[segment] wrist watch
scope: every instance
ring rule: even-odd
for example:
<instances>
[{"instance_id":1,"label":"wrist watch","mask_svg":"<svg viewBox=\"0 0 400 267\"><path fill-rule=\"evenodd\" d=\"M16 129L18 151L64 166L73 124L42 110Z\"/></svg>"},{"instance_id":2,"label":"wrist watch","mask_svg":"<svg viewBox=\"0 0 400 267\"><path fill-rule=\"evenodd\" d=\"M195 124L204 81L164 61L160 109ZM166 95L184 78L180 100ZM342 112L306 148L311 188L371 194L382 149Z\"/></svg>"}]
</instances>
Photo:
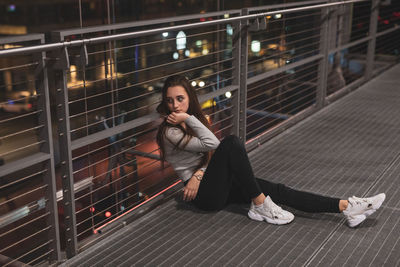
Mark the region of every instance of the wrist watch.
<instances>
[{"instance_id":1,"label":"wrist watch","mask_svg":"<svg viewBox=\"0 0 400 267\"><path fill-rule=\"evenodd\" d=\"M199 181L201 181L203 177L204 176L195 173L195 174L192 175Z\"/></svg>"}]
</instances>

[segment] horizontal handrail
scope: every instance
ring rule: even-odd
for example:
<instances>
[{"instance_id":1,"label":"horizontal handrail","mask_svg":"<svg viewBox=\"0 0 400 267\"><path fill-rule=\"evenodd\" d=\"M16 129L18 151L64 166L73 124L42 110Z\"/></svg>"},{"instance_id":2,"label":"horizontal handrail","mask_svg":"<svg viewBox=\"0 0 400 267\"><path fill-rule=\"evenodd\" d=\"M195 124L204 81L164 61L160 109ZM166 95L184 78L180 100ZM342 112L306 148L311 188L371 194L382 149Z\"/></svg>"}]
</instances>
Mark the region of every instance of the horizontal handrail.
<instances>
[{"instance_id":1,"label":"horizontal handrail","mask_svg":"<svg viewBox=\"0 0 400 267\"><path fill-rule=\"evenodd\" d=\"M253 7L249 7L248 10L250 12L258 12L261 10L267 10L279 8L285 8L297 6L303 6L313 4L325 3L329 0L312 0L308 1L304 1L288 3L278 4L272 5L268 5Z\"/></svg>"},{"instance_id":2,"label":"horizontal handrail","mask_svg":"<svg viewBox=\"0 0 400 267\"><path fill-rule=\"evenodd\" d=\"M28 34L24 35L13 36L1 37L0 40L0 44L6 44L22 42L31 41L39 41L44 42L45 36L44 34Z\"/></svg>"},{"instance_id":3,"label":"horizontal handrail","mask_svg":"<svg viewBox=\"0 0 400 267\"><path fill-rule=\"evenodd\" d=\"M366 42L372 39L373 37L368 36L366 37L365 37L356 41L351 42L344 45L339 46L336 48L329 50L329 54L335 53L344 49L358 45ZM395 26L391 28L384 31L380 32L376 34L376 38L380 37L381 36L386 35L392 32L400 29L400 27L396 25Z\"/></svg>"},{"instance_id":4,"label":"horizontal handrail","mask_svg":"<svg viewBox=\"0 0 400 267\"><path fill-rule=\"evenodd\" d=\"M257 75L248 79L248 84L252 84L260 81L275 75L283 72L306 64L317 60L322 58L322 55L316 55L309 57L293 63L287 64L285 66L271 70L267 72Z\"/></svg>"},{"instance_id":5,"label":"horizontal handrail","mask_svg":"<svg viewBox=\"0 0 400 267\"><path fill-rule=\"evenodd\" d=\"M186 15L170 18L164 18L153 20L155 19L148 20L129 22L120 23L108 25L94 26L87 27L83 28L79 28L63 30L59 31L53 31L52 34L54 36L58 34L60 38L64 38L66 36L83 34L88 33L100 32L117 30L121 30L129 28L149 26L152 26L165 23L169 23L174 22L174 23L188 20L197 19L207 17L212 17L226 15L224 14L235 15L240 14L241 10L236 8L235 10L231 10L215 12L211 12L203 14L196 14Z\"/></svg>"},{"instance_id":6,"label":"horizontal handrail","mask_svg":"<svg viewBox=\"0 0 400 267\"><path fill-rule=\"evenodd\" d=\"M182 21L202 18L207 17L211 17L220 16L228 14L231 15L235 15L240 14L241 10L239 9L232 10L220 11L215 12L211 12L204 14L196 14L186 15L170 18L165 18L139 21L119 23L110 25L92 26L83 28L79 28L69 29L57 31L53 31L51 35L59 35L60 40L66 36L82 34L88 33L109 31L116 30L120 30L128 28L148 26L150 25L154 26L154 25L172 22L176 23ZM311 1L306 1L290 3L272 5L268 6L263 6L252 8L248 8L249 11L258 11L262 9L289 8L288 7L302 6L311 4L326 3L328 0L309 0Z\"/></svg>"},{"instance_id":7,"label":"horizontal handrail","mask_svg":"<svg viewBox=\"0 0 400 267\"><path fill-rule=\"evenodd\" d=\"M0 166L0 177L10 174L25 168L45 161L51 158L51 154L43 153L44 152L39 152L26 157L25 157L15 161L3 166Z\"/></svg>"},{"instance_id":8,"label":"horizontal handrail","mask_svg":"<svg viewBox=\"0 0 400 267\"><path fill-rule=\"evenodd\" d=\"M83 39L79 40L56 43L35 46L3 50L0 51L0 57L20 54L31 53L55 50L67 47L80 46L90 44L95 44L131 38L144 36L163 32L194 28L198 27L211 26L228 23L254 19L261 17L279 14L286 14L296 12L306 11L320 8L329 7L367 1L369 0L351 0L349 1L344 1L296 8L272 11L255 14L247 15L231 18L221 19L210 21L200 22L183 25L173 26L139 31L106 36Z\"/></svg>"}]
</instances>

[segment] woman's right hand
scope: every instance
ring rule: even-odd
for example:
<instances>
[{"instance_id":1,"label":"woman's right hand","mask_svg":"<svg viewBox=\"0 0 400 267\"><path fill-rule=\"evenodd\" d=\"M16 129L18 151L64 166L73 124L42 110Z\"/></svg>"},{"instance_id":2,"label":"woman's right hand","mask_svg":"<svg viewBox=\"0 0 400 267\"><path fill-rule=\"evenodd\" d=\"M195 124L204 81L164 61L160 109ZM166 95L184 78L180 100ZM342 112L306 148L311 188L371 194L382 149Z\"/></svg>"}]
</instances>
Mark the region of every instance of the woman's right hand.
<instances>
[{"instance_id":1,"label":"woman's right hand","mask_svg":"<svg viewBox=\"0 0 400 267\"><path fill-rule=\"evenodd\" d=\"M183 200L186 201L190 201L194 200L197 195L198 190L200 183L200 182L197 178L193 176L188 182L184 188L183 196Z\"/></svg>"},{"instance_id":2,"label":"woman's right hand","mask_svg":"<svg viewBox=\"0 0 400 267\"><path fill-rule=\"evenodd\" d=\"M167 120L168 123L173 125L177 125L185 121L190 115L186 113L182 112L176 113L178 112L172 112L172 113L168 115Z\"/></svg>"}]
</instances>

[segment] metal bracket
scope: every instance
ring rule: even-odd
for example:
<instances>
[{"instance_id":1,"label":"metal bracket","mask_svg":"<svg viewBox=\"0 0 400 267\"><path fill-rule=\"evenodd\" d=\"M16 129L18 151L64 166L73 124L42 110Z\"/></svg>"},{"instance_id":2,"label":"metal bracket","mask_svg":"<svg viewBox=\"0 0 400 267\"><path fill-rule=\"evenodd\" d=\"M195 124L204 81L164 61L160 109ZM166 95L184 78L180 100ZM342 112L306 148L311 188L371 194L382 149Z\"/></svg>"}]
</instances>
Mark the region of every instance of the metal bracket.
<instances>
[{"instance_id":1,"label":"metal bracket","mask_svg":"<svg viewBox=\"0 0 400 267\"><path fill-rule=\"evenodd\" d=\"M258 31L260 28L260 24L258 18L256 18L254 22L252 22L248 29L249 31L254 32Z\"/></svg>"},{"instance_id":2,"label":"metal bracket","mask_svg":"<svg viewBox=\"0 0 400 267\"><path fill-rule=\"evenodd\" d=\"M264 15L261 19L261 22L259 28L260 26L260 30L266 30L267 28L267 23L266 18Z\"/></svg>"},{"instance_id":3,"label":"metal bracket","mask_svg":"<svg viewBox=\"0 0 400 267\"><path fill-rule=\"evenodd\" d=\"M262 18L256 18L254 22L249 26L249 31L254 32L261 30L266 30L267 26L266 18L264 17L260 17Z\"/></svg>"},{"instance_id":4,"label":"metal bracket","mask_svg":"<svg viewBox=\"0 0 400 267\"><path fill-rule=\"evenodd\" d=\"M38 64L35 69L34 72L35 77L38 77L42 72L46 65L45 59L44 56L44 52L40 52L42 53L36 54L35 53L34 60L38 62Z\"/></svg>"},{"instance_id":5,"label":"metal bracket","mask_svg":"<svg viewBox=\"0 0 400 267\"><path fill-rule=\"evenodd\" d=\"M87 47L85 43L84 43L80 50L80 66L83 68L88 65L88 56Z\"/></svg>"},{"instance_id":6,"label":"metal bracket","mask_svg":"<svg viewBox=\"0 0 400 267\"><path fill-rule=\"evenodd\" d=\"M55 69L64 70L69 70L70 67L69 56L68 52L67 47L64 46L59 52L57 55L57 60L55 64L54 63L54 67Z\"/></svg>"}]
</instances>

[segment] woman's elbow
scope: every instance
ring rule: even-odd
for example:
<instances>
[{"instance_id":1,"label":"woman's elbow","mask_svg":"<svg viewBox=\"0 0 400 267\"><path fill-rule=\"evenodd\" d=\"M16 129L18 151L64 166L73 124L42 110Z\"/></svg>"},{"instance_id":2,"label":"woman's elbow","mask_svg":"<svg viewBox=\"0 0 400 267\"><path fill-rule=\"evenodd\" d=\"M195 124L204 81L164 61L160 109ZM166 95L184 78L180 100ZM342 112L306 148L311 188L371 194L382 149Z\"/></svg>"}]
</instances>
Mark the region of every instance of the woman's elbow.
<instances>
[{"instance_id":1,"label":"woman's elbow","mask_svg":"<svg viewBox=\"0 0 400 267\"><path fill-rule=\"evenodd\" d=\"M215 149L219 146L220 142L217 138L216 140L213 141L210 146L211 149Z\"/></svg>"}]
</instances>

